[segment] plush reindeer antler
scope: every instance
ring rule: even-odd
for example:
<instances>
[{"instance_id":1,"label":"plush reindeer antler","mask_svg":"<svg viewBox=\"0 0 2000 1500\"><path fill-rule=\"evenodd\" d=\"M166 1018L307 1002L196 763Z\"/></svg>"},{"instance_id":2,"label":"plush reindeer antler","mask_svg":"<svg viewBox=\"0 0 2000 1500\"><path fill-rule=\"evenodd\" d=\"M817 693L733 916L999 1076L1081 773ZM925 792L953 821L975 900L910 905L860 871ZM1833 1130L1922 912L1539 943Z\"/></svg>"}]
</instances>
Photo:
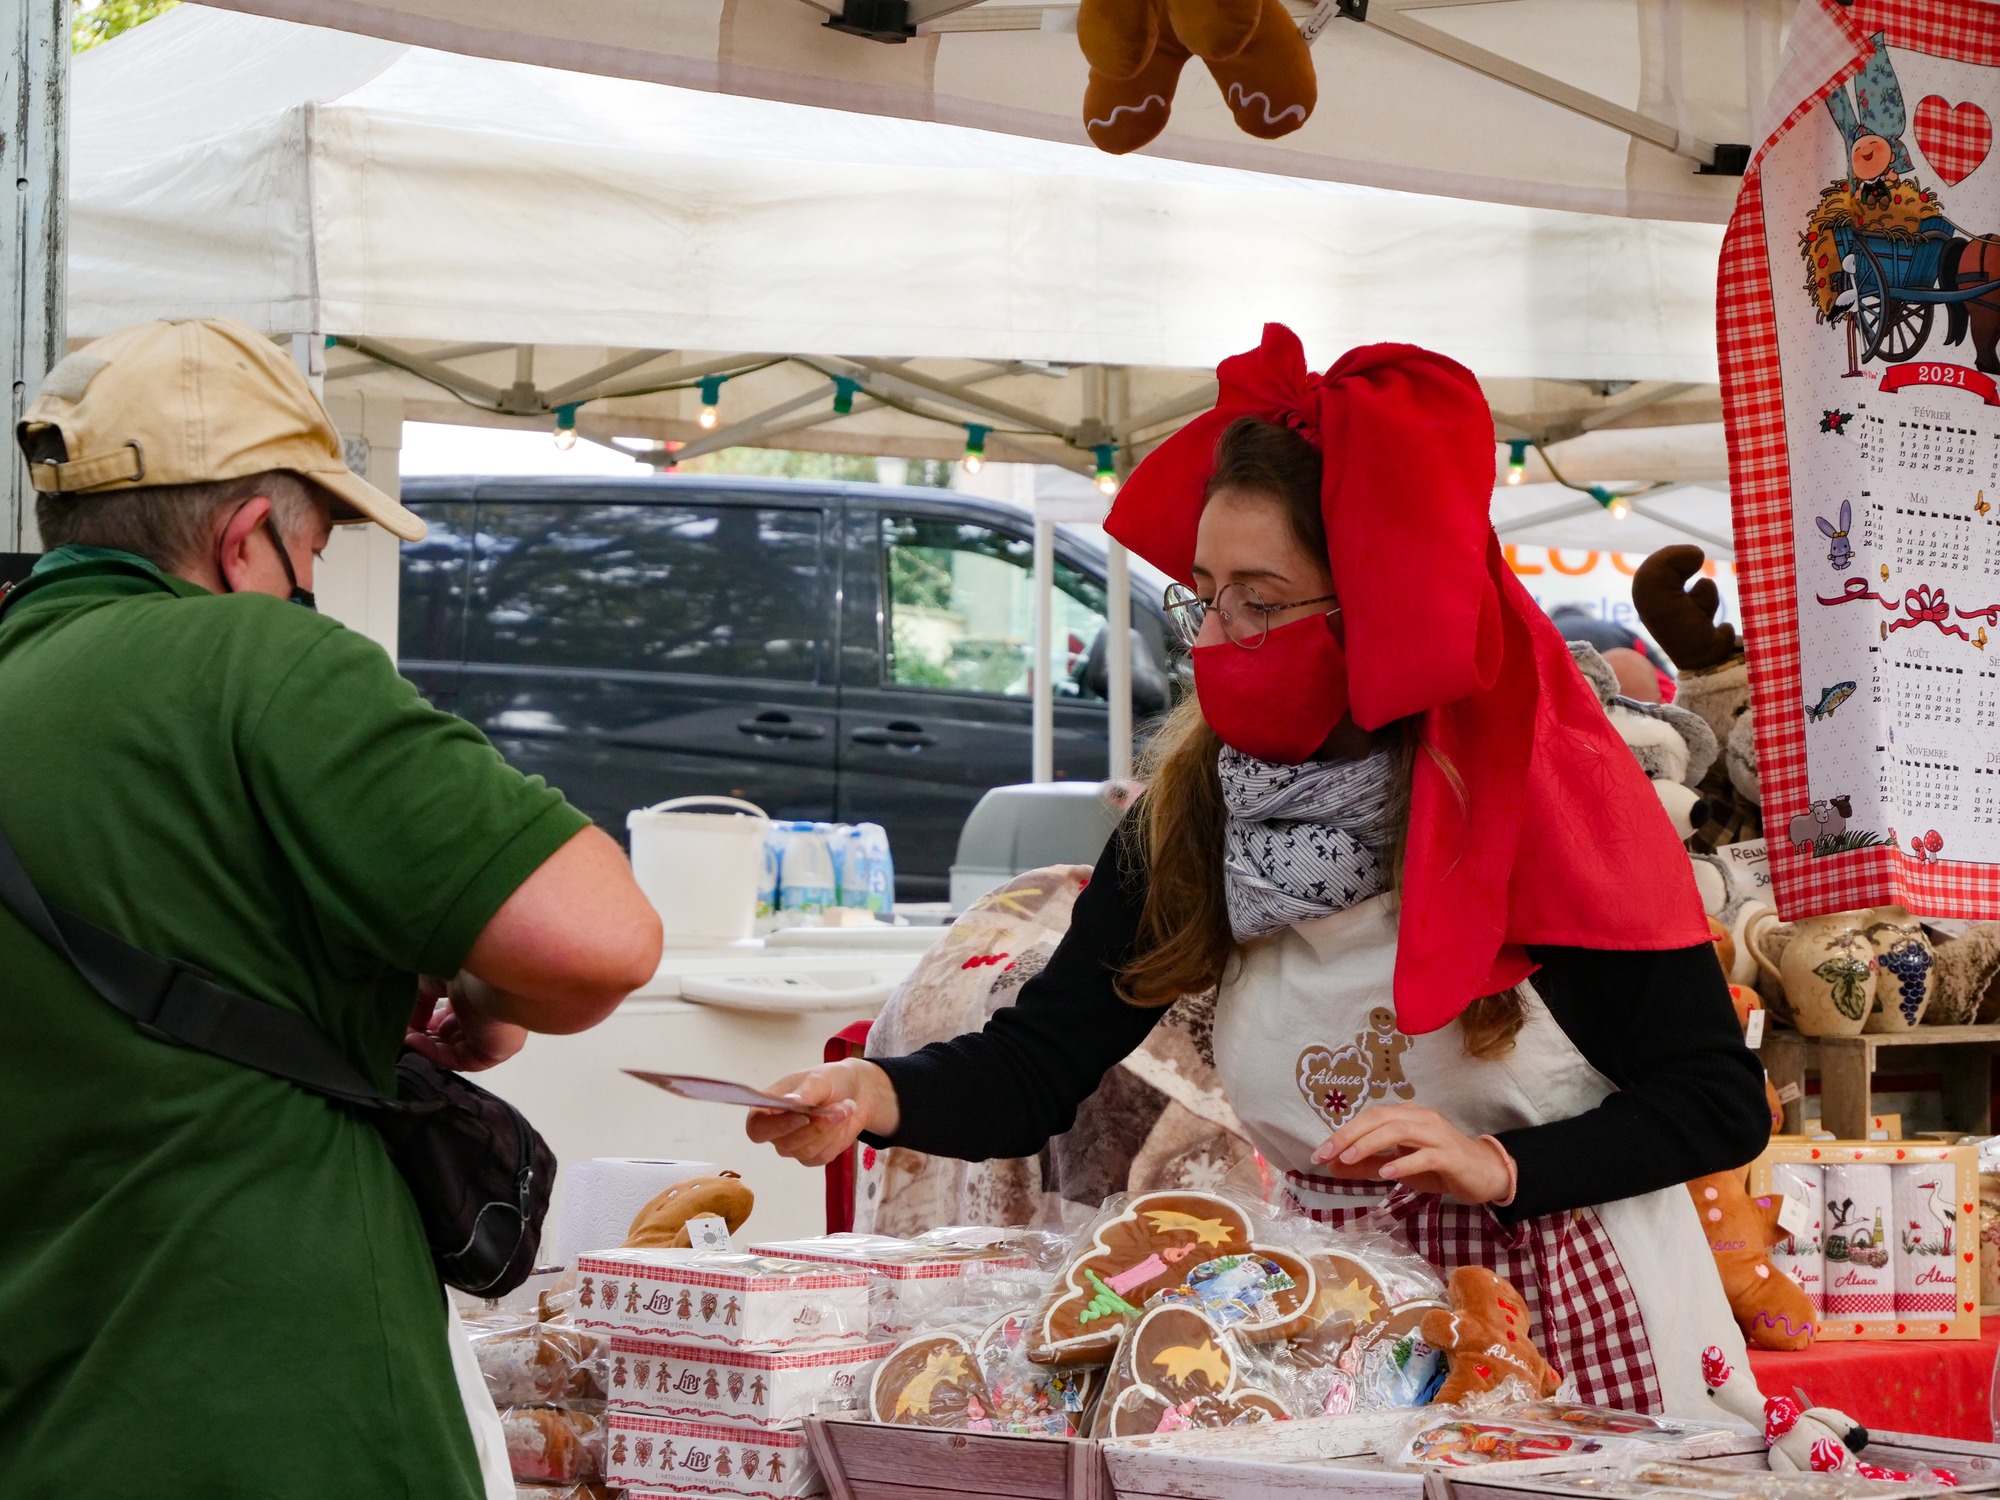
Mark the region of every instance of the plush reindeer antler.
<instances>
[{"instance_id":1,"label":"plush reindeer antler","mask_svg":"<svg viewBox=\"0 0 2000 1500\"><path fill-rule=\"evenodd\" d=\"M1706 558L1700 547L1689 544L1665 547L1648 556L1635 572L1632 587L1633 604L1642 622L1676 666L1683 671L1718 667L1742 651L1734 625L1713 623L1720 599L1714 581L1700 577L1691 588L1686 584L1701 568Z\"/></svg>"}]
</instances>

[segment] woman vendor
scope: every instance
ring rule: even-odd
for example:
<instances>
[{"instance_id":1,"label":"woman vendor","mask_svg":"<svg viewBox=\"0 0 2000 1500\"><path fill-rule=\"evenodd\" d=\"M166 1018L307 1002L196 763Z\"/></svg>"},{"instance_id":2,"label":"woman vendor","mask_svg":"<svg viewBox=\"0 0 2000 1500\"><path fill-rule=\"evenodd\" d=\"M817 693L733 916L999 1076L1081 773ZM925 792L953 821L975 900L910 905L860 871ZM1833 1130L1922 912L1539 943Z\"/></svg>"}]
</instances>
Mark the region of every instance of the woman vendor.
<instances>
[{"instance_id":1,"label":"woman vendor","mask_svg":"<svg viewBox=\"0 0 2000 1500\"><path fill-rule=\"evenodd\" d=\"M1539 1343L1589 1402L1646 1412L1712 1416L1699 1358L1712 1343L1740 1366L1743 1348L1684 1181L1751 1161L1768 1138L1761 1071L1742 1041L1687 859L1654 795L1555 631L1506 567L1488 519L1495 439L1487 405L1468 370L1408 345L1366 346L1315 376L1290 330L1269 324L1261 347L1222 363L1218 403L1139 464L1116 503L1107 530L1177 580L1168 604L1192 650L1196 691L1156 736L1147 791L1105 851L1053 958L983 1030L911 1054L818 1067L775 1087L834 1116L754 1115L750 1135L811 1166L826 1162L857 1138L963 1159L1035 1155L1177 998L1220 986L1213 1029L1217 1072L1251 1139L1306 1214L1336 1224L1382 1206L1440 1269L1483 1263L1516 1283L1535 1310Z\"/></svg>"}]
</instances>

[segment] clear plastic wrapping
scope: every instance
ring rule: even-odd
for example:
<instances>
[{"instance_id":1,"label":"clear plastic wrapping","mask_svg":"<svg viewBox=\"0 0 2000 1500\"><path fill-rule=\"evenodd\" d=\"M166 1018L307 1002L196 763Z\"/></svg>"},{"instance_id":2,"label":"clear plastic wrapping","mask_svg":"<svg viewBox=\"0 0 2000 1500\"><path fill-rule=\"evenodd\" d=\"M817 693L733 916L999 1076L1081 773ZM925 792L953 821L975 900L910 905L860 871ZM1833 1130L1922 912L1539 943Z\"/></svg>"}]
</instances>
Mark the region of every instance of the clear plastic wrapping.
<instances>
[{"instance_id":1,"label":"clear plastic wrapping","mask_svg":"<svg viewBox=\"0 0 2000 1500\"><path fill-rule=\"evenodd\" d=\"M511 1407L500 1413L512 1473L517 1480L576 1482L595 1480L603 1476L603 1420L598 1414L545 1406Z\"/></svg>"},{"instance_id":2,"label":"clear plastic wrapping","mask_svg":"<svg viewBox=\"0 0 2000 1500\"><path fill-rule=\"evenodd\" d=\"M1877 1480L1837 1473L1781 1473L1760 1469L1739 1469L1675 1462L1642 1455L1574 1473L1539 1475L1534 1488L1551 1495L1606 1496L1616 1500L1652 1500L1675 1496L1698 1497L1702 1500L1891 1500L1900 1494L1914 1495L1935 1491L1938 1481L1886 1485Z\"/></svg>"},{"instance_id":3,"label":"clear plastic wrapping","mask_svg":"<svg viewBox=\"0 0 2000 1500\"><path fill-rule=\"evenodd\" d=\"M605 1400L603 1377L605 1341L603 1336L566 1324L511 1318L479 1321L467 1324L469 1340L495 1407L558 1405L589 1409Z\"/></svg>"},{"instance_id":4,"label":"clear plastic wrapping","mask_svg":"<svg viewBox=\"0 0 2000 1500\"><path fill-rule=\"evenodd\" d=\"M788 1259L833 1265L865 1272L870 1278L870 1333L880 1338L899 1338L951 1320L967 1303L1016 1301L1045 1282L1027 1248L958 1231L935 1231L912 1241L871 1234L838 1233L791 1241L763 1243L752 1247L753 1252Z\"/></svg>"},{"instance_id":5,"label":"clear plastic wrapping","mask_svg":"<svg viewBox=\"0 0 2000 1500\"><path fill-rule=\"evenodd\" d=\"M1131 1437L1190 1428L1217 1428L1287 1420L1294 1414L1273 1362L1259 1357L1249 1342L1190 1305L1164 1300L1157 1302L1124 1330L1091 1426L1091 1436L1107 1438Z\"/></svg>"}]
</instances>

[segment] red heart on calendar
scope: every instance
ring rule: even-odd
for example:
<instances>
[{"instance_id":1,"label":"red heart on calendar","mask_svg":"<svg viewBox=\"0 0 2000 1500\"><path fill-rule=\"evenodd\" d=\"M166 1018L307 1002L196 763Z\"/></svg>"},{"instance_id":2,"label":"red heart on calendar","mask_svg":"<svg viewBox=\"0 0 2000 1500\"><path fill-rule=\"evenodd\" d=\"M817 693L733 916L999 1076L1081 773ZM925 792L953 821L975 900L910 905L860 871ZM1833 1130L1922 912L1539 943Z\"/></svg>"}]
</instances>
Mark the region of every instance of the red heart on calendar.
<instances>
[{"instance_id":1,"label":"red heart on calendar","mask_svg":"<svg viewBox=\"0 0 2000 1500\"><path fill-rule=\"evenodd\" d=\"M1940 178L1949 186L1960 183L1982 164L1992 144L1991 122L1983 109L1969 101L1952 105L1939 95L1929 95L1919 102L1915 117L1915 132L1918 145Z\"/></svg>"}]
</instances>

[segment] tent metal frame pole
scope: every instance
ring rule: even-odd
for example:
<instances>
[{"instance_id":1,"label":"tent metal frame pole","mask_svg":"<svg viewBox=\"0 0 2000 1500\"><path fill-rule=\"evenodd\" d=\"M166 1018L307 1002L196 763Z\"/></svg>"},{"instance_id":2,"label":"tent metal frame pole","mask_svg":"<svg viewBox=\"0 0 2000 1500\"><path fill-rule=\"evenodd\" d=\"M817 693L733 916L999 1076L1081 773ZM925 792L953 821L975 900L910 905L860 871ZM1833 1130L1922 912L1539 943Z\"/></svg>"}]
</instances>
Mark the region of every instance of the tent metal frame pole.
<instances>
[{"instance_id":1,"label":"tent metal frame pole","mask_svg":"<svg viewBox=\"0 0 2000 1500\"><path fill-rule=\"evenodd\" d=\"M893 383L901 383L948 405L954 405L977 417L995 417L1059 439L1067 443L1075 441L1075 429L1053 426L1045 416L994 398L973 396L948 382L931 378L878 359L849 357L843 363L875 374Z\"/></svg>"},{"instance_id":2,"label":"tent metal frame pole","mask_svg":"<svg viewBox=\"0 0 2000 1500\"><path fill-rule=\"evenodd\" d=\"M70 0L4 0L6 47L4 83L0 83L0 153L16 191L6 194L0 229L5 245L0 260L6 282L6 335L0 339L0 379L10 395L8 434L10 438L35 391L66 349L67 190ZM38 551L33 489L18 451L6 462L7 482L0 503L0 551Z\"/></svg>"},{"instance_id":3,"label":"tent metal frame pole","mask_svg":"<svg viewBox=\"0 0 2000 1500\"><path fill-rule=\"evenodd\" d=\"M643 349L632 352L572 380L542 392L542 399L550 406L562 405L580 396L584 396L615 377L665 357L674 351L658 349Z\"/></svg>"},{"instance_id":4,"label":"tent metal frame pole","mask_svg":"<svg viewBox=\"0 0 2000 1500\"><path fill-rule=\"evenodd\" d=\"M1392 0L1377 0L1368 9L1364 24L1442 58L1701 165L1713 167L1716 160L1716 145L1666 123L1612 102L1411 18Z\"/></svg>"},{"instance_id":5,"label":"tent metal frame pole","mask_svg":"<svg viewBox=\"0 0 2000 1500\"><path fill-rule=\"evenodd\" d=\"M1106 560L1107 609L1106 632L1106 688L1108 699L1108 776L1114 780L1129 780L1133 769L1133 715L1131 625L1132 609L1129 558L1124 546L1107 535ZM1130 381L1127 368L1105 366L1092 394L1091 417L1115 431L1120 428L1129 409Z\"/></svg>"},{"instance_id":6,"label":"tent metal frame pole","mask_svg":"<svg viewBox=\"0 0 2000 1500\"><path fill-rule=\"evenodd\" d=\"M720 429L688 444L674 453L675 462L681 462L742 443L747 439L763 436L777 420L820 402L830 400L834 394L831 390L817 387L768 408L748 418Z\"/></svg>"},{"instance_id":7,"label":"tent metal frame pole","mask_svg":"<svg viewBox=\"0 0 2000 1500\"><path fill-rule=\"evenodd\" d=\"M1034 605L1033 634L1033 663L1031 671L1032 735L1031 780L1037 784L1055 781L1053 747L1054 719L1053 685L1051 668L1053 624L1054 522L1036 514L1033 525L1032 584Z\"/></svg>"}]
</instances>

